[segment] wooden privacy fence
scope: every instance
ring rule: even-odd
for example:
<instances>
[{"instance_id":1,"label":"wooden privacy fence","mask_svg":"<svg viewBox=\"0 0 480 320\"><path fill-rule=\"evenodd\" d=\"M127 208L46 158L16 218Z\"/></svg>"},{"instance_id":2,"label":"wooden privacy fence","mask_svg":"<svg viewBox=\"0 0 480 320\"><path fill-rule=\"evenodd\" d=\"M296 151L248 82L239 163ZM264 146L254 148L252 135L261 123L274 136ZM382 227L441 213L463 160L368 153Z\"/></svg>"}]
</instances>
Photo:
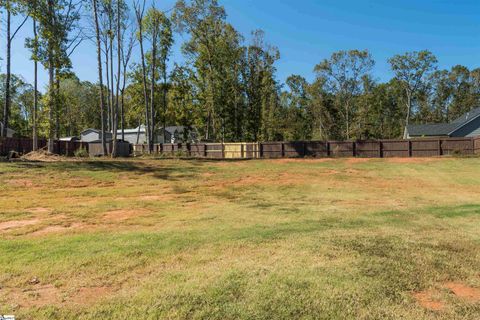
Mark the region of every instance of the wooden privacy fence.
<instances>
[{"instance_id":1,"label":"wooden privacy fence","mask_svg":"<svg viewBox=\"0 0 480 320\"><path fill-rule=\"evenodd\" d=\"M376 158L401 157L428 157L457 154L464 155L480 154L480 137L475 138L454 138L432 139L398 140L346 141L329 141L325 142L319 141L275 142L247 143L220 143L174 144L155 144L153 153L168 156L180 155L197 158L230 159L274 158L333 157L353 157ZM144 145L133 145L134 156L148 153L148 147Z\"/></svg>"},{"instance_id":2,"label":"wooden privacy fence","mask_svg":"<svg viewBox=\"0 0 480 320\"><path fill-rule=\"evenodd\" d=\"M33 151L33 140L25 138L0 138L0 156L4 156L8 155L12 151L17 152L23 154ZM88 151L88 143L75 141L76 142L64 141L54 141L54 153L60 155L73 156L76 151L82 148ZM38 149L46 149L47 145L47 140L43 139L38 139Z\"/></svg>"}]
</instances>

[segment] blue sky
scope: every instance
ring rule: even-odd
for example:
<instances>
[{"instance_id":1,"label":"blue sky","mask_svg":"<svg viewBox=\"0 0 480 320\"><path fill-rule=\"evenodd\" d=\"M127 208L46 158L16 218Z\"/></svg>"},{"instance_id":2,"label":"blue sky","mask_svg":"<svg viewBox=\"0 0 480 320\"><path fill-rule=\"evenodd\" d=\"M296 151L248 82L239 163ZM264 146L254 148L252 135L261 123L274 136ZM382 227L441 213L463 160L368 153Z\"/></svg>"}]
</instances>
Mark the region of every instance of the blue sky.
<instances>
[{"instance_id":1,"label":"blue sky","mask_svg":"<svg viewBox=\"0 0 480 320\"><path fill-rule=\"evenodd\" d=\"M314 79L313 67L322 60L329 57L335 51L353 49L369 49L377 62L373 73L378 81L388 80L392 76L387 59L395 54L415 50L429 49L437 56L440 68L449 68L459 63L470 68L480 67L480 1L475 0L307 0L218 0L225 7L228 15L228 21L249 40L251 31L255 29L263 29L266 33L267 42L280 48L281 58L277 64L278 78L282 83L290 74L299 74L310 80ZM72 56L74 70L81 80L97 81L94 43L84 42ZM25 36L31 31L31 25L26 25L14 42L12 68L13 72L24 76L27 81L31 81L33 73L28 50L23 48ZM183 61L179 47L183 37L176 35L177 43L171 61ZM156 0L157 7L164 10L171 9L175 0ZM2 25L0 51L4 58L4 29ZM41 84L46 84L47 76L46 72L40 72ZM1 71L5 69L2 62Z\"/></svg>"}]
</instances>

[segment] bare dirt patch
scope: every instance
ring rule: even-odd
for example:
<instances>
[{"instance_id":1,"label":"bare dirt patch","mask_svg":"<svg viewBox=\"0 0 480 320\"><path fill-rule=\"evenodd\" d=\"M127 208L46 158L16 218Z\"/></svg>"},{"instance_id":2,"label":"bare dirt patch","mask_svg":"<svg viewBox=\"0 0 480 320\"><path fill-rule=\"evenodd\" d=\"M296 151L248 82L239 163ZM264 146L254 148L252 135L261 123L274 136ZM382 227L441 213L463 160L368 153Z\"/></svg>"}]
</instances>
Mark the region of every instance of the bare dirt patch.
<instances>
[{"instance_id":1,"label":"bare dirt patch","mask_svg":"<svg viewBox=\"0 0 480 320\"><path fill-rule=\"evenodd\" d=\"M445 307L445 306L444 302L434 298L436 292L429 290L415 293L414 292L413 296L419 305L426 309L434 311L442 311Z\"/></svg>"},{"instance_id":2,"label":"bare dirt patch","mask_svg":"<svg viewBox=\"0 0 480 320\"><path fill-rule=\"evenodd\" d=\"M32 213L50 213L52 210L48 208L42 207L34 207L36 208L31 208L27 209L27 212Z\"/></svg>"},{"instance_id":3,"label":"bare dirt patch","mask_svg":"<svg viewBox=\"0 0 480 320\"><path fill-rule=\"evenodd\" d=\"M40 222L40 220L38 219L32 219L28 220L14 220L0 223L0 231L3 231L12 229L19 228L27 226L34 225Z\"/></svg>"},{"instance_id":4,"label":"bare dirt patch","mask_svg":"<svg viewBox=\"0 0 480 320\"><path fill-rule=\"evenodd\" d=\"M439 158L387 158L387 160L386 161L390 163L409 164L409 163L416 164L427 163L440 161L443 159Z\"/></svg>"},{"instance_id":5,"label":"bare dirt patch","mask_svg":"<svg viewBox=\"0 0 480 320\"><path fill-rule=\"evenodd\" d=\"M73 303L85 305L90 304L96 301L100 298L105 297L111 294L113 290L111 287L102 286L98 287L83 287L78 290L70 295L71 299Z\"/></svg>"},{"instance_id":6,"label":"bare dirt patch","mask_svg":"<svg viewBox=\"0 0 480 320\"><path fill-rule=\"evenodd\" d=\"M106 212L103 217L103 220L109 222L119 222L128 220L134 218L139 217L149 212L148 210L144 209L120 209L122 210L117 210Z\"/></svg>"},{"instance_id":7,"label":"bare dirt patch","mask_svg":"<svg viewBox=\"0 0 480 320\"><path fill-rule=\"evenodd\" d=\"M317 163L330 162L336 160L332 158L284 158L282 159L272 159L267 161L269 161L277 163Z\"/></svg>"},{"instance_id":8,"label":"bare dirt patch","mask_svg":"<svg viewBox=\"0 0 480 320\"><path fill-rule=\"evenodd\" d=\"M30 288L21 290L17 289L12 290L7 296L7 300L9 300L13 303L25 308L50 306L53 305L66 305L71 303L75 304L86 305L91 304L106 296L110 295L114 290L110 287L103 286L95 287L84 287L74 290L63 290L50 284L45 285L36 285Z\"/></svg>"},{"instance_id":9,"label":"bare dirt patch","mask_svg":"<svg viewBox=\"0 0 480 320\"><path fill-rule=\"evenodd\" d=\"M365 163L371 161L371 159L367 158L350 158L346 160L346 163L349 164L354 164Z\"/></svg>"},{"instance_id":10,"label":"bare dirt patch","mask_svg":"<svg viewBox=\"0 0 480 320\"><path fill-rule=\"evenodd\" d=\"M474 288L459 282L449 282L444 285L444 287L450 290L455 296L468 300L472 302L480 302L480 289Z\"/></svg>"},{"instance_id":11,"label":"bare dirt patch","mask_svg":"<svg viewBox=\"0 0 480 320\"><path fill-rule=\"evenodd\" d=\"M86 226L80 223L72 223L74 224L66 225L54 225L43 228L32 233L30 234L38 236L51 234L56 233L63 233L68 231L75 230L84 229Z\"/></svg>"},{"instance_id":12,"label":"bare dirt patch","mask_svg":"<svg viewBox=\"0 0 480 320\"><path fill-rule=\"evenodd\" d=\"M10 186L19 187L33 187L34 185L32 180L28 179L12 179L8 181L8 183Z\"/></svg>"},{"instance_id":13,"label":"bare dirt patch","mask_svg":"<svg viewBox=\"0 0 480 320\"><path fill-rule=\"evenodd\" d=\"M142 196L135 199L137 199L145 201L161 201L170 200L174 197L173 196L169 194L164 194L166 195L150 195Z\"/></svg>"}]
</instances>

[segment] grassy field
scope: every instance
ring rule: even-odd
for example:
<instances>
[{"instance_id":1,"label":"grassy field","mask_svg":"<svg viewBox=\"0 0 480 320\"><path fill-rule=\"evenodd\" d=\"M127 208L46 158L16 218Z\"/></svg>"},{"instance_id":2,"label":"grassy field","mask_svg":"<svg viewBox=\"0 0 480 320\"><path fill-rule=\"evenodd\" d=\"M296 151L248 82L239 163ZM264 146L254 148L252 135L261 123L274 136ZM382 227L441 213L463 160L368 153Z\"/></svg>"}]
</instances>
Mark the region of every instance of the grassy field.
<instances>
[{"instance_id":1,"label":"grassy field","mask_svg":"<svg viewBox=\"0 0 480 320\"><path fill-rule=\"evenodd\" d=\"M480 158L408 159L278 160L222 162L166 160L142 160L36 163L0 163L0 314L15 314L18 319L480 319Z\"/></svg>"}]
</instances>

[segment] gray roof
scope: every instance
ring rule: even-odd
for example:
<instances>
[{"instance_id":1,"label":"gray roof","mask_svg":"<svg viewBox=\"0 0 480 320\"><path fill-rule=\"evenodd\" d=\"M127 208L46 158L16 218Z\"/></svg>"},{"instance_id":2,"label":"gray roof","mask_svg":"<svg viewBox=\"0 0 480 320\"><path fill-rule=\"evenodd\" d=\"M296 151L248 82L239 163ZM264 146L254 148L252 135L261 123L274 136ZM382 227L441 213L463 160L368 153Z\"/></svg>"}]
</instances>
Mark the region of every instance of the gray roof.
<instances>
[{"instance_id":1,"label":"gray roof","mask_svg":"<svg viewBox=\"0 0 480 320\"><path fill-rule=\"evenodd\" d=\"M466 113L457 119L450 123L432 124L409 125L407 128L409 136L447 136L451 134L468 123L480 116L480 108L476 108Z\"/></svg>"},{"instance_id":2,"label":"gray roof","mask_svg":"<svg viewBox=\"0 0 480 320\"><path fill-rule=\"evenodd\" d=\"M171 134L173 134L176 130L178 133L182 133L185 129L185 127L183 126L167 126L165 129L165 131ZM124 131L126 134L131 133L137 134L139 131L139 127L132 129L124 129ZM145 133L145 125L141 125L140 128L140 133ZM121 134L122 130L120 129L118 129L116 133ZM159 130L160 132L162 128L159 128Z\"/></svg>"}]
</instances>

